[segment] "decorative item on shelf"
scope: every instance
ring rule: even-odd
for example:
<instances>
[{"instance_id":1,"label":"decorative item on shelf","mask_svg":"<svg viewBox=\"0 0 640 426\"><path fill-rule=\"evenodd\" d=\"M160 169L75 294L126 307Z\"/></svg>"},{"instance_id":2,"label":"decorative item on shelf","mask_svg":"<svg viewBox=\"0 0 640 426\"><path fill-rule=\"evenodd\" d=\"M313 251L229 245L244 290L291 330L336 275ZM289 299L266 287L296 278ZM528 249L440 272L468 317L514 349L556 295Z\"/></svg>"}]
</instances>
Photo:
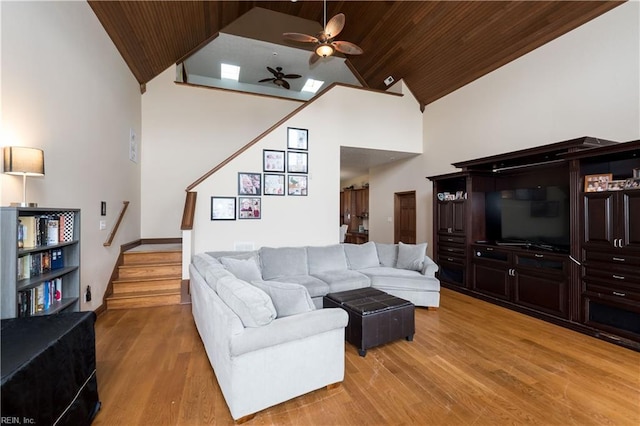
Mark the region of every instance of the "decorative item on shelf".
<instances>
[{"instance_id":1,"label":"decorative item on shelf","mask_svg":"<svg viewBox=\"0 0 640 426\"><path fill-rule=\"evenodd\" d=\"M21 203L11 203L11 206L30 207L37 207L37 203L27 203L26 192L26 176L44 176L44 154L42 150L35 148L13 146L4 148L4 173L14 175L18 175L23 177L23 199Z\"/></svg>"},{"instance_id":2,"label":"decorative item on shelf","mask_svg":"<svg viewBox=\"0 0 640 426\"><path fill-rule=\"evenodd\" d=\"M443 201L445 200L445 193L439 192L438 194L437 192L437 196L438 200Z\"/></svg>"},{"instance_id":3,"label":"decorative item on shelf","mask_svg":"<svg viewBox=\"0 0 640 426\"><path fill-rule=\"evenodd\" d=\"M624 186L624 189L640 189L640 177L636 178L632 178L626 179Z\"/></svg>"},{"instance_id":4,"label":"decorative item on shelf","mask_svg":"<svg viewBox=\"0 0 640 426\"><path fill-rule=\"evenodd\" d=\"M588 175L585 176L585 181L584 192L597 192L604 191L608 190L608 184L613 178L612 174L608 172L608 174Z\"/></svg>"},{"instance_id":5,"label":"decorative item on shelf","mask_svg":"<svg viewBox=\"0 0 640 426\"><path fill-rule=\"evenodd\" d=\"M633 171L633 178L640 178L640 168L634 168Z\"/></svg>"},{"instance_id":6,"label":"decorative item on shelf","mask_svg":"<svg viewBox=\"0 0 640 426\"><path fill-rule=\"evenodd\" d=\"M624 189L626 181L624 180L612 180L607 183L607 191L618 191Z\"/></svg>"}]
</instances>

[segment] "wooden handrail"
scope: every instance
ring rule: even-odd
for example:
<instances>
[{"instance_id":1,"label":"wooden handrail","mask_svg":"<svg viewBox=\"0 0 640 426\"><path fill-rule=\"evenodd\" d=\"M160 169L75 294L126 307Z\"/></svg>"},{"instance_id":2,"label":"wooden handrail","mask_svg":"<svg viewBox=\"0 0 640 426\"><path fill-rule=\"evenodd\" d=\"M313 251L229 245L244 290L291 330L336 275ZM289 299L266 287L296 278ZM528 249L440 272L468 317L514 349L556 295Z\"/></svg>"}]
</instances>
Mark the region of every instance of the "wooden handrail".
<instances>
[{"instance_id":1,"label":"wooden handrail","mask_svg":"<svg viewBox=\"0 0 640 426\"><path fill-rule=\"evenodd\" d=\"M121 209L117 219L107 239L102 245L106 247L110 246L121 223L124 215L128 207L129 203L129 201L123 201L123 205Z\"/></svg>"},{"instance_id":2,"label":"wooden handrail","mask_svg":"<svg viewBox=\"0 0 640 426\"><path fill-rule=\"evenodd\" d=\"M196 200L197 196L197 192L193 191L189 191L186 195L185 203L182 220L181 230L192 230L193 226L195 211Z\"/></svg>"}]
</instances>

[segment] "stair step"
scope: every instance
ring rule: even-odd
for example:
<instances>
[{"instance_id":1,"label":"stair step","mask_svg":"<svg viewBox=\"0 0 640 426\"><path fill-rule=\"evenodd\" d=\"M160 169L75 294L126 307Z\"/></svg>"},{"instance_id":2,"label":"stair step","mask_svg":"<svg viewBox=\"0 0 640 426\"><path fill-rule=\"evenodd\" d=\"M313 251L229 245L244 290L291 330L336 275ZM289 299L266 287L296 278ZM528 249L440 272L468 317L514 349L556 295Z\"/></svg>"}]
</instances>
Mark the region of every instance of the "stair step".
<instances>
[{"instance_id":1,"label":"stair step","mask_svg":"<svg viewBox=\"0 0 640 426\"><path fill-rule=\"evenodd\" d=\"M159 277L157 278L142 279L136 278L128 279L124 279L113 281L113 294L128 294L142 291L165 290L180 290L182 281L180 277Z\"/></svg>"},{"instance_id":2,"label":"stair step","mask_svg":"<svg viewBox=\"0 0 640 426\"><path fill-rule=\"evenodd\" d=\"M107 298L107 309L123 309L171 305L180 304L181 298L180 289L176 290L141 291L127 294L112 295Z\"/></svg>"},{"instance_id":3,"label":"stair step","mask_svg":"<svg viewBox=\"0 0 640 426\"><path fill-rule=\"evenodd\" d=\"M123 265L157 264L176 263L181 262L183 253L179 250L163 250L161 251L129 251L124 253L123 260Z\"/></svg>"},{"instance_id":4,"label":"stair step","mask_svg":"<svg viewBox=\"0 0 640 426\"><path fill-rule=\"evenodd\" d=\"M142 278L142 279L158 277L181 277L182 271L182 266L181 262L171 262L173 263L154 264L132 265L118 266L118 280L133 278Z\"/></svg>"}]
</instances>

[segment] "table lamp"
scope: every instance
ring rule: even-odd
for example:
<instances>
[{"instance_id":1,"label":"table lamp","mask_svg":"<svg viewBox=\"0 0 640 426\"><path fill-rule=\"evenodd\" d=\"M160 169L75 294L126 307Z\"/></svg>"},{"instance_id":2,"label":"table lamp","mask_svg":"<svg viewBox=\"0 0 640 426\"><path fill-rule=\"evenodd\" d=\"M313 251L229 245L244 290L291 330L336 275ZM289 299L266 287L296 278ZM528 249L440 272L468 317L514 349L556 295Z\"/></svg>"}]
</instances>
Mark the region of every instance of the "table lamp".
<instances>
[{"instance_id":1,"label":"table lamp","mask_svg":"<svg viewBox=\"0 0 640 426\"><path fill-rule=\"evenodd\" d=\"M26 194L26 176L44 176L44 154L42 150L35 148L13 146L4 148L4 173L14 175L19 175L23 177L23 199L21 203L11 203L12 206L29 207L37 207L37 203L27 203Z\"/></svg>"}]
</instances>

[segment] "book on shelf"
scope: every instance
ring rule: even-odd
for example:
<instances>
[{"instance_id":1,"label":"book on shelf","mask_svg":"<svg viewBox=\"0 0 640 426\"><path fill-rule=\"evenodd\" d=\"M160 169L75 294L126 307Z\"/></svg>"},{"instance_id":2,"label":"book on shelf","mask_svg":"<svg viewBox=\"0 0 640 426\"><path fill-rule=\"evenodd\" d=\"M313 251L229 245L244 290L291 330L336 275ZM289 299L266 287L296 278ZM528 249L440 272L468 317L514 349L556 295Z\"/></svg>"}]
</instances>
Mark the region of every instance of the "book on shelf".
<instances>
[{"instance_id":1,"label":"book on shelf","mask_svg":"<svg viewBox=\"0 0 640 426\"><path fill-rule=\"evenodd\" d=\"M64 212L60 212L59 215L59 238L60 242L69 242L73 241L73 233L75 213L71 211Z\"/></svg>"},{"instance_id":2,"label":"book on shelf","mask_svg":"<svg viewBox=\"0 0 640 426\"><path fill-rule=\"evenodd\" d=\"M46 239L46 245L55 245L59 244L59 223L58 219L50 218L47 220Z\"/></svg>"},{"instance_id":3,"label":"book on shelf","mask_svg":"<svg viewBox=\"0 0 640 426\"><path fill-rule=\"evenodd\" d=\"M36 217L32 216L19 216L19 222L23 229L22 233L23 239L23 248L33 248L37 246L37 240Z\"/></svg>"},{"instance_id":4,"label":"book on shelf","mask_svg":"<svg viewBox=\"0 0 640 426\"><path fill-rule=\"evenodd\" d=\"M30 278L31 274L31 259L29 254L22 256L18 257L18 267L17 265L18 280L26 279Z\"/></svg>"},{"instance_id":5,"label":"book on shelf","mask_svg":"<svg viewBox=\"0 0 640 426\"><path fill-rule=\"evenodd\" d=\"M50 251L51 253L51 270L54 270L63 268L64 266L63 252L62 248L55 248Z\"/></svg>"}]
</instances>

